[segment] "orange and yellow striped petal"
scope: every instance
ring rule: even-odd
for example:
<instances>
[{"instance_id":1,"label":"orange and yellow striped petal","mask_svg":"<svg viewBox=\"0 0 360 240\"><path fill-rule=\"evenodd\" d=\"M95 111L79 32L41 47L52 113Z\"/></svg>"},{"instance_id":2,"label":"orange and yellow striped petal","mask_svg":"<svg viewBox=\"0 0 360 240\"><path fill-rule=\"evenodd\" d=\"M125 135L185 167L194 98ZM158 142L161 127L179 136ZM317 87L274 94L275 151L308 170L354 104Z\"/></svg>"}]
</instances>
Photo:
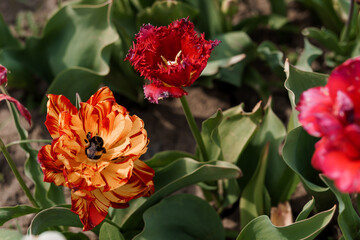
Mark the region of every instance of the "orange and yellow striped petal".
<instances>
[{"instance_id":1,"label":"orange and yellow striped petal","mask_svg":"<svg viewBox=\"0 0 360 240\"><path fill-rule=\"evenodd\" d=\"M66 97L62 95L57 95L49 94L47 95L49 99L47 103L47 117L45 123L46 126L50 134L53 139L59 137L59 114L65 111L70 113L71 114L76 114L77 110L75 106L71 104L70 100L66 98Z\"/></svg>"},{"instance_id":2,"label":"orange and yellow striped petal","mask_svg":"<svg viewBox=\"0 0 360 240\"><path fill-rule=\"evenodd\" d=\"M107 87L101 87L96 93L92 95L86 103L87 103L94 106L100 102L103 101L114 101L115 103L115 99L113 94L111 90Z\"/></svg>"},{"instance_id":3,"label":"orange and yellow striped petal","mask_svg":"<svg viewBox=\"0 0 360 240\"><path fill-rule=\"evenodd\" d=\"M79 217L84 226L83 231L91 230L93 228L103 221L106 216L108 212L108 209L111 205L109 201L104 197L99 189L89 192L80 190L71 192L71 200L72 204L71 211L79 215Z\"/></svg>"},{"instance_id":4,"label":"orange and yellow striped petal","mask_svg":"<svg viewBox=\"0 0 360 240\"><path fill-rule=\"evenodd\" d=\"M38 159L41 165L42 170L44 174L44 181L47 182L52 182L59 186L60 185L65 185L65 180L63 171L64 169L64 164L60 161L57 159L56 155L53 150L51 145L44 145L39 151L38 155Z\"/></svg>"}]
</instances>

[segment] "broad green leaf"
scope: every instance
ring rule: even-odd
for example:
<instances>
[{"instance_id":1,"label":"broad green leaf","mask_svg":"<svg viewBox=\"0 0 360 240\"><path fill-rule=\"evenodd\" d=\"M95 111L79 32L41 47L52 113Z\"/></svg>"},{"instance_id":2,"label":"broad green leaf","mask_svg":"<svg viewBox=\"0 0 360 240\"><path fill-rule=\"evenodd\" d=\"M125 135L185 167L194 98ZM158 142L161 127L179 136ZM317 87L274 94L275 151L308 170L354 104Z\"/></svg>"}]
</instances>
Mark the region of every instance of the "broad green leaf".
<instances>
[{"instance_id":1,"label":"broad green leaf","mask_svg":"<svg viewBox=\"0 0 360 240\"><path fill-rule=\"evenodd\" d=\"M34 150L29 143L20 143L21 148L26 152L27 159L25 163L24 171L26 176L30 178L35 184L35 188L34 197L38 204L40 204L40 207L49 207L53 206L53 202L47 198L47 192L51 184L43 181L43 174L41 170L40 166L37 160L38 151ZM16 127L20 137L20 140L28 140L28 133L21 125L19 120L19 116L15 107L13 104L10 104L11 108L11 111L14 121Z\"/></svg>"},{"instance_id":2,"label":"broad green leaf","mask_svg":"<svg viewBox=\"0 0 360 240\"><path fill-rule=\"evenodd\" d=\"M241 173L240 169L234 165L230 163L222 161L214 161L202 163L190 158L182 158L155 172L154 182L155 184L155 193L151 196L130 215L122 225L122 229L125 231L136 230L142 225L142 215L147 209L155 204L168 195L184 187L201 182L206 182L215 181L221 179L230 179L239 177ZM115 211L121 211L120 209Z\"/></svg>"},{"instance_id":3,"label":"broad green leaf","mask_svg":"<svg viewBox=\"0 0 360 240\"><path fill-rule=\"evenodd\" d=\"M272 71L278 75L279 76L283 76L283 53L280 51L278 49L272 42L268 41L264 41L258 46L257 51L259 55L260 58L265 61Z\"/></svg>"},{"instance_id":4,"label":"broad green leaf","mask_svg":"<svg viewBox=\"0 0 360 240\"><path fill-rule=\"evenodd\" d=\"M303 220L305 220L309 215L314 208L315 204L315 200L312 196L312 199L307 203L306 204L303 208L302 210L297 217L295 221L296 222Z\"/></svg>"},{"instance_id":5,"label":"broad green leaf","mask_svg":"<svg viewBox=\"0 0 360 240\"><path fill-rule=\"evenodd\" d=\"M289 167L299 176L305 188L311 195L315 196L317 204L317 208L326 209L333 204L335 200L333 195L329 189L329 188L325 186L319 177L319 172L314 169L311 164L311 161L314 150L314 146L318 139L311 136L307 134L305 130L301 127L297 127L288 133L282 153L284 160Z\"/></svg>"},{"instance_id":6,"label":"broad green leaf","mask_svg":"<svg viewBox=\"0 0 360 240\"><path fill-rule=\"evenodd\" d=\"M110 1L106 4L93 5L68 4L63 7L50 18L45 27L41 38L29 38L26 45L29 66L39 75L50 82L56 76L61 73L64 75L66 71L71 69L75 70L84 69L84 71L92 73L97 76L103 76L109 73L109 68L108 64L112 48L106 47L112 44L118 39L118 35L111 25L109 15ZM82 83L80 89L72 88L56 83L65 92L70 90L81 92L90 87ZM86 81L83 79L78 79L78 74L70 75L66 76L74 83L81 81ZM88 81L92 82L92 78Z\"/></svg>"},{"instance_id":7,"label":"broad green leaf","mask_svg":"<svg viewBox=\"0 0 360 240\"><path fill-rule=\"evenodd\" d=\"M240 155L244 149L250 141L256 130L262 118L262 111L259 103L253 108L252 112L244 112L242 105L237 106L227 110L223 114L223 120L219 126L219 130L220 140L223 157L225 161L233 163L237 163ZM236 147L233 146L236 144Z\"/></svg>"},{"instance_id":8,"label":"broad green leaf","mask_svg":"<svg viewBox=\"0 0 360 240\"><path fill-rule=\"evenodd\" d=\"M251 140L249 144L241 155L237 165L248 174L239 180L240 186L243 187L247 184L255 169L258 161L256 159L260 159L260 154L265 145L269 142L269 151L268 166L266 172L266 179L265 184L271 198L271 205L276 206L281 202L289 200L298 182L297 178L293 171L289 168L280 155L279 150L286 134L286 130L285 127L279 118L274 113L271 108L272 101L270 99L264 110L264 116L260 126ZM250 162L249 159L255 159L251 161Z\"/></svg>"},{"instance_id":9,"label":"broad green leaf","mask_svg":"<svg viewBox=\"0 0 360 240\"><path fill-rule=\"evenodd\" d=\"M181 2L171 1L156 1L151 7L144 10L140 12L137 16L137 24L139 28L143 24L151 23L156 26L168 25L175 20L188 17L192 20L199 12L198 10L185 3Z\"/></svg>"},{"instance_id":10,"label":"broad green leaf","mask_svg":"<svg viewBox=\"0 0 360 240\"><path fill-rule=\"evenodd\" d=\"M339 210L338 223L342 232L344 239L360 239L360 219L357 213L352 204L352 201L349 195L350 194L342 193L335 187L334 183L323 175L320 175L322 179L335 195L339 203Z\"/></svg>"},{"instance_id":11,"label":"broad green leaf","mask_svg":"<svg viewBox=\"0 0 360 240\"><path fill-rule=\"evenodd\" d=\"M288 92L289 97L291 105L293 110L292 119L292 124L294 128L300 125L297 119L298 112L294 109L299 100L302 93L307 89L319 86L324 86L327 81L327 75L323 74L316 73L303 71L291 65L286 60L284 70L286 74L286 79L284 85Z\"/></svg>"},{"instance_id":12,"label":"broad green leaf","mask_svg":"<svg viewBox=\"0 0 360 240\"><path fill-rule=\"evenodd\" d=\"M191 240L195 239L202 240L218 240L225 239L225 232L220 218L213 208L204 200L192 195L185 194L175 195L164 199L159 203L148 209L143 216L145 224L144 230L133 239L136 240L168 239L175 240Z\"/></svg>"},{"instance_id":13,"label":"broad green leaf","mask_svg":"<svg viewBox=\"0 0 360 240\"><path fill-rule=\"evenodd\" d=\"M311 136L301 127L297 127L288 133L282 152L284 160L293 171L298 174L301 179L308 187L314 191L321 192L329 190L321 181L319 177L319 172L314 169L311 164L311 159L315 149L314 145L319 139Z\"/></svg>"},{"instance_id":14,"label":"broad green leaf","mask_svg":"<svg viewBox=\"0 0 360 240\"><path fill-rule=\"evenodd\" d=\"M299 58L296 65L297 68L304 71L312 72L311 64L317 57L321 56L321 55L323 51L310 43L306 37L304 40L304 49Z\"/></svg>"},{"instance_id":15,"label":"broad green leaf","mask_svg":"<svg viewBox=\"0 0 360 240\"><path fill-rule=\"evenodd\" d=\"M277 227L273 225L270 220L267 216L260 216L252 221L242 230L237 239L238 240L260 239L293 240L308 240L313 239L328 225L332 218L334 214L336 206L326 211L317 214L312 217L305 220L300 221L285 227Z\"/></svg>"},{"instance_id":16,"label":"broad green leaf","mask_svg":"<svg viewBox=\"0 0 360 240\"><path fill-rule=\"evenodd\" d=\"M59 226L67 226L80 227L82 228L83 226L78 216L69 209L68 208L58 207L51 207L53 208L48 208L38 213L32 220L29 229L29 233L35 235L37 235L45 231L50 227Z\"/></svg>"},{"instance_id":17,"label":"broad green leaf","mask_svg":"<svg viewBox=\"0 0 360 240\"><path fill-rule=\"evenodd\" d=\"M100 229L99 240L125 240L125 239L120 232L120 230L116 227L110 224L105 222L106 223L103 223Z\"/></svg>"},{"instance_id":18,"label":"broad green leaf","mask_svg":"<svg viewBox=\"0 0 360 240\"><path fill-rule=\"evenodd\" d=\"M0 226L1 226L6 222L9 220L22 216L33 213L36 213L40 211L40 209L31 207L26 205L16 205L18 206L10 207L1 207L0 210Z\"/></svg>"},{"instance_id":19,"label":"broad green leaf","mask_svg":"<svg viewBox=\"0 0 360 240\"><path fill-rule=\"evenodd\" d=\"M7 229L0 229L0 239L3 240L22 240L23 238L23 234L22 236L21 232L15 230Z\"/></svg>"},{"instance_id":20,"label":"broad green leaf","mask_svg":"<svg viewBox=\"0 0 360 240\"><path fill-rule=\"evenodd\" d=\"M243 229L250 221L259 216L265 214L265 207L264 209L265 204L264 193L266 190L265 185L265 181L266 171L269 153L269 143L267 143L262 150L260 156L260 160L258 161L258 165L252 177L244 189L241 196L239 205L240 213L240 225Z\"/></svg>"},{"instance_id":21,"label":"broad green leaf","mask_svg":"<svg viewBox=\"0 0 360 240\"><path fill-rule=\"evenodd\" d=\"M145 161L144 162L150 167L154 169L159 169L157 168L165 167L169 164L173 162L178 159L183 158L193 158L194 156L188 153L179 151L165 151L157 153L156 153L152 158Z\"/></svg>"},{"instance_id":22,"label":"broad green leaf","mask_svg":"<svg viewBox=\"0 0 360 240\"><path fill-rule=\"evenodd\" d=\"M221 123L223 119L223 115L221 110L219 109L214 116L213 116L206 120L202 123L202 127L201 134L209 159L212 160L222 159L221 152L221 145L220 141L219 130L218 128Z\"/></svg>"},{"instance_id":23,"label":"broad green leaf","mask_svg":"<svg viewBox=\"0 0 360 240\"><path fill-rule=\"evenodd\" d=\"M208 76L216 74L220 71L220 80L227 82L236 86L240 86L242 82L242 76L245 66L256 57L256 52L255 45L246 33L241 31L236 31L218 35L213 38L222 41L212 52L209 60L207 66L202 73L202 76ZM243 58L245 53L245 59Z\"/></svg>"},{"instance_id":24,"label":"broad green leaf","mask_svg":"<svg viewBox=\"0 0 360 240\"><path fill-rule=\"evenodd\" d=\"M74 105L76 101L76 94L78 93L83 100L87 99L98 90L100 84L102 79L102 77L95 73L85 68L76 67L72 67L65 70L56 76L56 77L48 88L47 92L53 94L60 94L66 96ZM44 108L48 99L44 97L42 104Z\"/></svg>"}]
</instances>

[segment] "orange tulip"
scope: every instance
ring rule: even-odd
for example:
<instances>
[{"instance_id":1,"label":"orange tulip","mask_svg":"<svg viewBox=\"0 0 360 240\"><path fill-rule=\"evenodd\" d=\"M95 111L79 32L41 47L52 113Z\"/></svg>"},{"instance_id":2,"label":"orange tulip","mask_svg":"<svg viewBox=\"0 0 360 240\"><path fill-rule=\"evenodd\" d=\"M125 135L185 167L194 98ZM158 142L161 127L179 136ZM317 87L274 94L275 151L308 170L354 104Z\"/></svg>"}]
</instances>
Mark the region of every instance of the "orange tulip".
<instances>
[{"instance_id":1,"label":"orange tulip","mask_svg":"<svg viewBox=\"0 0 360 240\"><path fill-rule=\"evenodd\" d=\"M71 189L72 211L78 215L84 226L83 230L89 230L96 226L106 217L109 207L122 208L127 207L129 200L143 196L150 196L154 190L153 177L155 172L138 158L146 152L148 143L147 133L142 120L135 115L130 116L126 109L116 103L113 95L109 88L104 87L99 90L86 102L81 102L79 111L65 96L48 94L46 125L53 139L52 145L43 146L39 152L38 157L44 176L44 181L66 186Z\"/></svg>"}]
</instances>

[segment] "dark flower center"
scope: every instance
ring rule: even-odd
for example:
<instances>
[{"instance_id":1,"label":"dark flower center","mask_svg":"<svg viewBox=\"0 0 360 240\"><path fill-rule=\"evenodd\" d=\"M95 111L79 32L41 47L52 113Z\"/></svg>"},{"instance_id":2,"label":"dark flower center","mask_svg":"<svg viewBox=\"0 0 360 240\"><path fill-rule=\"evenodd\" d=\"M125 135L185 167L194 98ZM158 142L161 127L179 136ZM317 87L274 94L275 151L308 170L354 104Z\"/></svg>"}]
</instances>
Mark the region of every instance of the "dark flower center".
<instances>
[{"instance_id":1,"label":"dark flower center","mask_svg":"<svg viewBox=\"0 0 360 240\"><path fill-rule=\"evenodd\" d=\"M97 160L101 158L102 154L107 152L103 146L104 142L102 138L99 136L95 136L91 137L91 133L89 131L87 134L87 139L85 139L86 146L85 151L86 154L89 159Z\"/></svg>"}]
</instances>

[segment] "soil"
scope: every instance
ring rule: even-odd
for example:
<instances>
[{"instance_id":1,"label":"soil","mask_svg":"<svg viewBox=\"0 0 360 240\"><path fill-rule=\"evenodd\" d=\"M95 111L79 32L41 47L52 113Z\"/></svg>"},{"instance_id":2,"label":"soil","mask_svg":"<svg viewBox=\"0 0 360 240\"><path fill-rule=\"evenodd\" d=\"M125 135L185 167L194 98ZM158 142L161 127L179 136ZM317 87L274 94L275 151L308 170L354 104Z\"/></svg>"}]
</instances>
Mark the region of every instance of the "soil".
<instances>
[{"instance_id":1,"label":"soil","mask_svg":"<svg viewBox=\"0 0 360 240\"><path fill-rule=\"evenodd\" d=\"M150 104L142 108L117 95L119 105L124 105L131 114L135 114L144 120L146 129L150 140L149 149L142 159L148 159L158 152L166 150L176 150L194 153L195 149L195 142L189 129L181 107L179 99L170 99L161 101L158 105ZM248 87L235 88L223 83L215 83L214 87L210 89L200 86L194 86L188 89L189 94L187 99L199 128L203 121L215 113L218 108L225 110L242 102L245 103L246 110L250 110L259 100L255 92ZM0 11L7 23L14 26L17 14L21 11L30 11L34 13L36 22L43 23L46 19L57 6L57 0L21 0L16 1L0 1ZM0 157L0 206L12 206L20 204L30 204L25 196L2 155ZM16 128L11 119L5 103L0 103L0 128L0 136L6 144L18 139ZM272 92L274 111L286 125L291 110L287 94L284 89L275 88ZM31 111L33 119L33 123L31 127L23 119L23 126L27 126L31 139L51 139L44 126L45 116L37 109ZM265 0L248 1L240 2L239 8L241 13L252 14L269 14L271 5ZM290 202L295 214L300 213L302 206L310 199L300 184ZM17 145L9 148L11 154L22 175L26 155ZM290 3L288 17L295 21L305 21L310 14L295 5ZM20 227L24 234L32 217L32 215L9 221L2 227L9 228ZM238 212L234 212L222 220L224 225L228 229L239 230ZM289 45L301 49L303 43L294 37ZM193 186L182 191L200 195L197 187ZM31 190L33 186L30 180L23 176ZM32 144L35 149L39 149L42 144ZM14 92L21 100L21 92ZM257 38L256 32L252 37ZM282 81L285 79L278 79L275 81ZM14 28L13 32L17 34Z\"/></svg>"}]
</instances>

